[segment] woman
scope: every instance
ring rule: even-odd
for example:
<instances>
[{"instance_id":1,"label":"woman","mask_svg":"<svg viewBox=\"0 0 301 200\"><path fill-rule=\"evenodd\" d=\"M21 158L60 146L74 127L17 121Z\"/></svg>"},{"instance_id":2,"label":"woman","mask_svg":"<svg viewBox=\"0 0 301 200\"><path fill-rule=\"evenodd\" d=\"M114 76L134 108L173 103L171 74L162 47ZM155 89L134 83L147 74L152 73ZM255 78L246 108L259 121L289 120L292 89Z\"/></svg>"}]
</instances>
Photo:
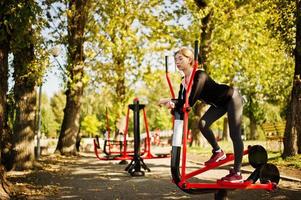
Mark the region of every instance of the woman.
<instances>
[{"instance_id":1,"label":"woman","mask_svg":"<svg viewBox=\"0 0 301 200\"><path fill-rule=\"evenodd\" d=\"M226 158L225 154L218 144L214 135L210 128L211 124L221 117L227 112L231 139L233 143L234 151L234 168L230 169L230 173L221 180L234 183L244 182L243 181L240 171L243 153L243 144L241 136L242 104L242 98L237 89L231 87L227 85L216 83L204 70L197 70L194 77L189 99L189 106L192 107L198 99L210 105L211 105L204 115L200 118L199 128L204 136L213 148L211 158L205 162L205 165L209 165L213 163L217 162ZM175 104L170 100L163 99L159 102L169 108L182 110L182 108L185 102L186 91L193 69L194 55L193 51L183 46L175 55L176 67L184 73L184 77L181 84L177 103Z\"/></svg>"}]
</instances>

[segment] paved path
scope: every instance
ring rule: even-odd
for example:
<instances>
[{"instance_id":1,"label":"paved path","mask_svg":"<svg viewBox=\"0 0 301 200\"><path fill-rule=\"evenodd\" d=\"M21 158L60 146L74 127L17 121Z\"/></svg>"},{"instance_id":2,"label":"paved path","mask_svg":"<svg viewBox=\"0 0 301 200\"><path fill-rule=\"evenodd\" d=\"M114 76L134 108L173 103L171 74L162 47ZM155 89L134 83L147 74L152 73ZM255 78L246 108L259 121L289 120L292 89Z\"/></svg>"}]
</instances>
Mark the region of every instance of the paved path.
<instances>
[{"instance_id":1,"label":"paved path","mask_svg":"<svg viewBox=\"0 0 301 200\"><path fill-rule=\"evenodd\" d=\"M58 199L111 200L137 200L172 199L214 199L213 193L198 195L190 195L185 193L180 190L171 182L170 173L170 158L145 160L146 165L151 169L151 172L145 172L145 176L139 177L132 177L124 170L127 165L120 165L118 161L103 161L97 160L93 153L89 154L84 154L79 158L63 158L49 157L42 161L51 165L50 170L43 170L28 174L12 177L11 179L15 184L26 183L30 183L37 192L33 195L29 195L24 199ZM262 200L279 199L300 199L301 195L301 183L294 181L285 181L281 180L279 187L276 191L269 192L261 190L238 190L230 191L228 195L230 199L241 200L245 199L250 200L258 199ZM210 181L214 181L228 173L226 169L219 169L215 170L211 170L197 177L202 180ZM196 169L201 165L194 162L188 162L188 170ZM243 174L245 178L250 174Z\"/></svg>"}]
</instances>

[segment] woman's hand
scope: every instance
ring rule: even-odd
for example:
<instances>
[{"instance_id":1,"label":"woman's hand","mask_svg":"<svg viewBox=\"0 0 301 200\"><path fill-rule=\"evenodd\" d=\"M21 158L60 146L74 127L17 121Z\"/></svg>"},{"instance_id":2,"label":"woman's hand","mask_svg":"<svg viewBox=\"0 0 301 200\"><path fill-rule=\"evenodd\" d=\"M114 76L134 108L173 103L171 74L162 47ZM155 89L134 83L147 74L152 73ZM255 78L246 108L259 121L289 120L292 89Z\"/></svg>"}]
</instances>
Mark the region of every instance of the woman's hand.
<instances>
[{"instance_id":1,"label":"woman's hand","mask_svg":"<svg viewBox=\"0 0 301 200\"><path fill-rule=\"evenodd\" d=\"M166 99L160 99L159 102L159 106L162 106L163 105L169 109L171 109L175 107L175 104L170 100L172 99L168 99L164 98Z\"/></svg>"}]
</instances>

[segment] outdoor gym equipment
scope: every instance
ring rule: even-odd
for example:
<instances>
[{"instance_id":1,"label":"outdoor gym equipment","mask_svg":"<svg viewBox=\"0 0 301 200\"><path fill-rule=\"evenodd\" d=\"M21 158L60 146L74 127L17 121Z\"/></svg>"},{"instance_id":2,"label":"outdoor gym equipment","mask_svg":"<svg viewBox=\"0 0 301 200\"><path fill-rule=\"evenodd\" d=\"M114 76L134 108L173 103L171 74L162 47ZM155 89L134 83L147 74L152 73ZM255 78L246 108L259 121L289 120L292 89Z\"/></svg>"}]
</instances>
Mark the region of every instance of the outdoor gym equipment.
<instances>
[{"instance_id":1,"label":"outdoor gym equipment","mask_svg":"<svg viewBox=\"0 0 301 200\"><path fill-rule=\"evenodd\" d=\"M227 190L238 189L257 189L274 190L279 181L280 177L279 171L275 165L269 164L267 162L267 153L263 147L258 145L250 147L242 153L245 155L249 154L249 162L256 170L242 183L232 183L219 180L213 183L190 182L189 179L209 170L216 168L226 163L234 160L234 154L227 154L224 160L203 167L197 170L187 173L186 168L187 141L188 123L189 102L188 104L189 93L191 89L193 80L198 64L198 40L195 43L195 60L192 74L187 87L185 103L182 110L174 110L174 131L172 141L171 168L171 172L173 181L183 192L194 194L199 194L211 192L215 192L215 199L224 199L227 195ZM256 184L257 179L260 179L260 183ZM172 88L169 81L170 88Z\"/></svg>"},{"instance_id":2,"label":"outdoor gym equipment","mask_svg":"<svg viewBox=\"0 0 301 200\"><path fill-rule=\"evenodd\" d=\"M143 159L150 159L165 158L170 157L170 153L156 153L155 155L151 152L150 133L149 131L147 118L146 113L144 106L143 105L142 111L143 109L143 115L144 121L146 132L145 144L144 151L142 154ZM139 134L141 133L136 133L134 130L134 136L135 134ZM139 100L138 103L139 105ZM135 123L134 124L135 126Z\"/></svg>"},{"instance_id":3,"label":"outdoor gym equipment","mask_svg":"<svg viewBox=\"0 0 301 200\"><path fill-rule=\"evenodd\" d=\"M141 167L145 170L150 171L150 170L146 165L143 160L144 159L154 159L170 157L170 153L163 153L155 154L155 155L151 153L150 137L146 115L145 106L144 104L139 104L139 102L138 98L135 98L133 104L132 104L127 107L133 111L134 115L134 155L130 163L125 169L127 171L133 176L143 176L145 171L141 171ZM140 153L140 112L141 108L143 110L144 122L146 131L145 146L144 151Z\"/></svg>"},{"instance_id":4,"label":"outdoor gym equipment","mask_svg":"<svg viewBox=\"0 0 301 200\"><path fill-rule=\"evenodd\" d=\"M171 94L172 98L175 99L175 95L171 82L169 77L168 66L168 56L165 56L165 65L166 73L166 77L168 84Z\"/></svg>"},{"instance_id":5,"label":"outdoor gym equipment","mask_svg":"<svg viewBox=\"0 0 301 200\"><path fill-rule=\"evenodd\" d=\"M145 105L139 104L139 100L136 98L135 100L134 98L134 103L130 105L129 106L130 109L133 110L134 114L134 156L130 163L125 169L127 171L133 176L144 176L144 171L141 171L141 167L150 172L150 170L146 165L143 160L143 159L140 155L140 122L139 114L141 109L144 109Z\"/></svg>"},{"instance_id":6,"label":"outdoor gym equipment","mask_svg":"<svg viewBox=\"0 0 301 200\"><path fill-rule=\"evenodd\" d=\"M106 109L106 116L107 128L106 126L107 131L104 140L103 152L106 154L102 158L98 150L99 148L100 150L100 145L98 136L93 140L94 144L94 150L96 157L100 160L131 160L133 155L133 151L131 151L127 150L127 144L128 142L127 139L128 121L129 109L127 113L126 128L124 134L123 141L113 140L110 139L110 130L108 120L108 114ZM119 151L112 151L112 146L119 146Z\"/></svg>"},{"instance_id":7,"label":"outdoor gym equipment","mask_svg":"<svg viewBox=\"0 0 301 200\"><path fill-rule=\"evenodd\" d=\"M134 121L135 119L135 110L132 109L134 104L130 104L132 105L128 105L128 108L126 118L126 126L124 132L123 142L114 140L110 140L110 129L108 126L108 115L106 115L107 117L107 137L105 138L104 147L104 152L106 155L105 157L101 157L99 154L98 149L100 149L100 145L98 135L94 140L94 151L95 153L97 158L101 160L132 160L134 155L134 150L128 150L128 145L129 141L127 140L128 132L129 118L130 110L134 111ZM146 137L144 141L144 148L142 152L141 150L141 155L143 159L153 159L170 157L170 153L158 153L154 154L151 152L150 133L149 131L147 118L145 109L145 105L139 104L139 102L137 98L133 101L137 100L138 104L142 106L144 122L146 133ZM112 145L116 145L114 146L120 145L120 151L112 151L111 148ZM134 127L134 137L136 135L135 134L139 134L140 136L140 132L136 133L136 131ZM134 138L134 148L135 146L136 141ZM108 150L106 150L106 147L108 147ZM135 126L135 120L134 122L134 126ZM140 121L140 118L138 114L139 119ZM139 144L140 146L140 141ZM140 152L140 147L139 150Z\"/></svg>"},{"instance_id":8,"label":"outdoor gym equipment","mask_svg":"<svg viewBox=\"0 0 301 200\"><path fill-rule=\"evenodd\" d=\"M104 153L108 156L115 155L121 155L122 148L123 144L121 144L125 141L117 140L112 140L110 137L110 132L111 130L109 126L109 121L108 112L106 108L106 133L104 135L104 144L103 149ZM118 147L119 151L112 151L113 146L114 147Z\"/></svg>"}]
</instances>

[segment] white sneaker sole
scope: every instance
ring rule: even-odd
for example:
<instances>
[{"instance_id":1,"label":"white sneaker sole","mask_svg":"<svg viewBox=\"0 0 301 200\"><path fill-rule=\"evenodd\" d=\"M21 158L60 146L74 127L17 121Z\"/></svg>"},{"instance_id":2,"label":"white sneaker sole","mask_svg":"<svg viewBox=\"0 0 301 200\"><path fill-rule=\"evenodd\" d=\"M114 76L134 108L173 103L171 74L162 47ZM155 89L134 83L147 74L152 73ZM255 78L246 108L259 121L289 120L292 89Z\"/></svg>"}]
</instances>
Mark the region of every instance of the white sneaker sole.
<instances>
[{"instance_id":1,"label":"white sneaker sole","mask_svg":"<svg viewBox=\"0 0 301 200\"><path fill-rule=\"evenodd\" d=\"M230 181L226 180L222 180L223 182L234 183L243 183L245 181L241 180Z\"/></svg>"},{"instance_id":2,"label":"white sneaker sole","mask_svg":"<svg viewBox=\"0 0 301 200\"><path fill-rule=\"evenodd\" d=\"M222 161L222 160L226 159L226 155L224 153L224 155L216 160L216 162Z\"/></svg>"},{"instance_id":3,"label":"white sneaker sole","mask_svg":"<svg viewBox=\"0 0 301 200\"><path fill-rule=\"evenodd\" d=\"M227 157L225 153L223 156L219 158L214 162L207 164L206 165L206 161L204 164L205 166L210 165L214 163L216 163L225 159L227 159L225 158Z\"/></svg>"}]
</instances>

